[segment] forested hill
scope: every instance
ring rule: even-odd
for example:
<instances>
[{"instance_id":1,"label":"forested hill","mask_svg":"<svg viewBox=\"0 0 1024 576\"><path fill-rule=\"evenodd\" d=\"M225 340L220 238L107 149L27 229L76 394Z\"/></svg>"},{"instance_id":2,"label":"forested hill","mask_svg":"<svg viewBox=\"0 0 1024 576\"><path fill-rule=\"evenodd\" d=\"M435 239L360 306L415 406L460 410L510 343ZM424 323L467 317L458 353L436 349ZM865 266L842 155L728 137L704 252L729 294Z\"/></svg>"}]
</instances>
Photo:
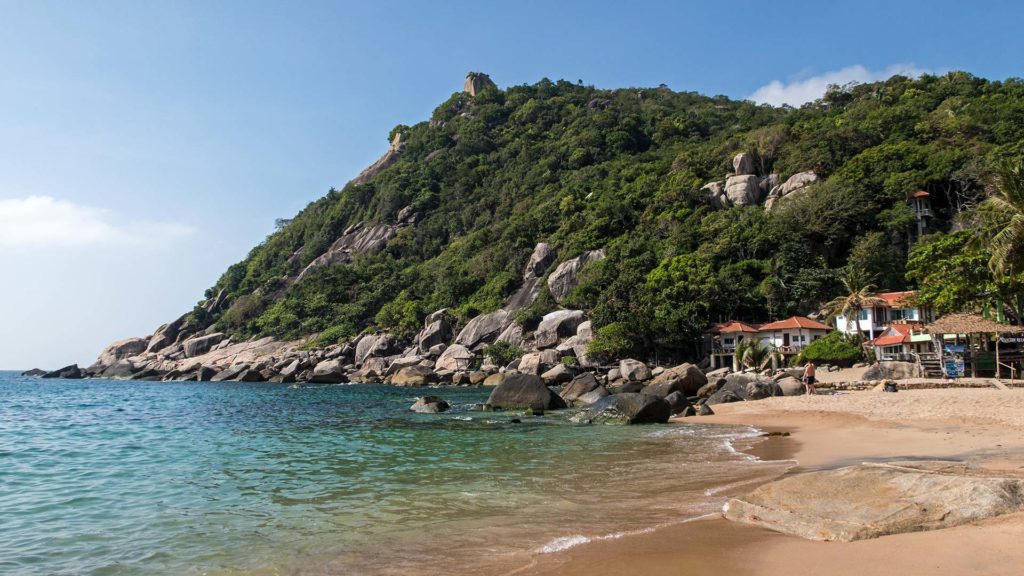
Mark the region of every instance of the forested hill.
<instances>
[{"instance_id":1,"label":"forested hill","mask_svg":"<svg viewBox=\"0 0 1024 576\"><path fill-rule=\"evenodd\" d=\"M981 200L994 161L1024 154L1024 80L988 81L963 72L913 79L897 76L880 83L834 87L821 99L797 109L656 88L605 90L558 80L499 89L483 74L471 74L465 85L418 125L394 127L387 155L353 181L310 204L220 277L189 322L222 331L236 339L267 334L286 340L316 334L319 346L342 341L371 328L412 337L430 312L447 307L461 326L472 317L508 306L517 322L530 330L543 314L560 307L585 310L598 330L597 348L616 355L686 356L708 323L728 318L757 321L814 311L839 293L838 270L851 265L866 271L881 289L906 289L905 264L918 232L908 196L919 189L929 192L934 213L931 229L945 232ZM546 280L559 263L597 249L589 263L577 260L578 276L556 300ZM538 243L548 243L553 254L541 253L534 280L523 272Z\"/></svg>"}]
</instances>

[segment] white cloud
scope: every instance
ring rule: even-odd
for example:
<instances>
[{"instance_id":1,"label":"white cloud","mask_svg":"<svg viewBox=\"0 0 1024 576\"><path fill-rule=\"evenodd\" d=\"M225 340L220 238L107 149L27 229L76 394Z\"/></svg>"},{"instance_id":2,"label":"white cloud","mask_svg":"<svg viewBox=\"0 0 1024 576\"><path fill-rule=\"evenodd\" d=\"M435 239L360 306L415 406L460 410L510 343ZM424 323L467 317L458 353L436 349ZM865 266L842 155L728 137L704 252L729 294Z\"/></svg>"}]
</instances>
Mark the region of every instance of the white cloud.
<instances>
[{"instance_id":1,"label":"white cloud","mask_svg":"<svg viewBox=\"0 0 1024 576\"><path fill-rule=\"evenodd\" d=\"M776 80L757 89L748 99L760 103L775 105L788 104L792 106L798 106L822 97L830 84L844 85L850 82L866 83L884 80L894 75L902 75L910 77L916 77L928 72L906 64L896 64L881 70L872 71L861 65L856 65L806 78L798 78L786 83Z\"/></svg>"},{"instance_id":2,"label":"white cloud","mask_svg":"<svg viewBox=\"0 0 1024 576\"><path fill-rule=\"evenodd\" d=\"M80 205L48 196L29 196L22 198L0 199L0 247L49 248L76 247L103 245L121 245L144 242L148 245L189 235L194 231L191 227L169 223L146 221L130 221L119 218L109 210Z\"/></svg>"}]
</instances>

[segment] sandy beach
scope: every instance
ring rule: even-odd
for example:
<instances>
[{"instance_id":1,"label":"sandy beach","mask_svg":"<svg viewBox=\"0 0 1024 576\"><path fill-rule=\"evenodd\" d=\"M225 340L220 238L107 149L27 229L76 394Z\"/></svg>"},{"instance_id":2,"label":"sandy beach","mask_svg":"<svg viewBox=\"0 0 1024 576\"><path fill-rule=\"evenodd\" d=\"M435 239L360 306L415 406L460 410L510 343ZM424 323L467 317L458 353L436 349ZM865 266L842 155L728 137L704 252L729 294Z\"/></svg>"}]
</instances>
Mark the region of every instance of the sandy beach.
<instances>
[{"instance_id":1,"label":"sandy beach","mask_svg":"<svg viewBox=\"0 0 1024 576\"><path fill-rule=\"evenodd\" d=\"M653 533L586 544L560 554L545 555L519 574L600 575L626 574L671 575L737 574L802 576L820 574L862 576L869 574L990 575L1019 574L1024 563L1024 512L948 529L905 534L848 543L810 541L716 518L706 519L661 529ZM761 459L793 459L796 464L789 474L871 461L924 458L957 460L996 470L1024 471L1024 390L990 389L905 390L899 393L855 392L805 397L784 397L715 406L717 414L702 420L727 424L750 424L767 431L789 431L790 437L768 437L746 448ZM751 490L751 486L737 487L736 494Z\"/></svg>"}]
</instances>

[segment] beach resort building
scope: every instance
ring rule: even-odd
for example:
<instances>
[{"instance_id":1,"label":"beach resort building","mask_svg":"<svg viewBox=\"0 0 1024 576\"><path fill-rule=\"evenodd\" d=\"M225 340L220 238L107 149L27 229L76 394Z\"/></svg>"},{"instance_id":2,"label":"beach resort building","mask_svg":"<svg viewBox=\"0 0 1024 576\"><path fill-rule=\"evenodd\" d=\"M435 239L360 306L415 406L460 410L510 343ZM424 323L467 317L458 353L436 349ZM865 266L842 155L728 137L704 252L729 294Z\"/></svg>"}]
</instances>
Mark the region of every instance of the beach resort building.
<instances>
[{"instance_id":1,"label":"beach resort building","mask_svg":"<svg viewBox=\"0 0 1024 576\"><path fill-rule=\"evenodd\" d=\"M784 357L796 355L807 345L825 335L832 329L828 326L803 316L794 316L786 319L762 324L754 324L733 320L714 326L706 337L712 343L710 358L712 368L727 367L734 367L734 358L737 346L746 339L757 339L779 351Z\"/></svg>"},{"instance_id":2,"label":"beach resort building","mask_svg":"<svg viewBox=\"0 0 1024 576\"><path fill-rule=\"evenodd\" d=\"M884 332L890 324L902 322L913 323L926 323L932 320L929 308L914 304L915 291L877 293L871 295L881 300L880 304L860 310L860 329L865 340L873 340ZM857 320L841 315L836 317L836 326L839 331L851 335L856 335L857 329Z\"/></svg>"},{"instance_id":3,"label":"beach resort building","mask_svg":"<svg viewBox=\"0 0 1024 576\"><path fill-rule=\"evenodd\" d=\"M933 345L932 336L923 330L923 323L901 320L891 324L882 330L876 337L864 344L872 349L877 360L917 361L917 355L932 352Z\"/></svg>"}]
</instances>

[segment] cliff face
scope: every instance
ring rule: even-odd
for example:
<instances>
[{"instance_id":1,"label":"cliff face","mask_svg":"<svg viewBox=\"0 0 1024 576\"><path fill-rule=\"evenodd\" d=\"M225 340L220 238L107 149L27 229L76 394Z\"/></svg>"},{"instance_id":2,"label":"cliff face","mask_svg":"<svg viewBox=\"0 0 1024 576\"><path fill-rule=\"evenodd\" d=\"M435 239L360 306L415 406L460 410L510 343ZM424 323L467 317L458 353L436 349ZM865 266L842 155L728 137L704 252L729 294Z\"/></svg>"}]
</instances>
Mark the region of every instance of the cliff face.
<instances>
[{"instance_id":1,"label":"cliff face","mask_svg":"<svg viewBox=\"0 0 1024 576\"><path fill-rule=\"evenodd\" d=\"M812 311L839 292L835 271L850 263L877 275L879 288L904 289L903 268L914 225L906 200L908 190L929 190L937 227L983 193L984 165L1024 140L1024 85L1018 81L991 82L960 73L914 80L902 78L835 91L801 109L775 108L659 88L608 90L549 80L499 90L485 73L469 73L464 86L418 125L397 127L386 154L346 185L315 201L223 275L195 309L143 338L122 341L105 350L90 372L125 377L212 376L240 362L250 366L225 378L301 377L324 379L382 377L406 364L433 363L454 367L496 340L521 350L523 365L534 371L572 357L580 365L625 355L693 358L702 329L729 316L757 321ZM318 365L328 360L338 365L313 374ZM354 350L361 345L373 351L361 359Z\"/></svg>"}]
</instances>

